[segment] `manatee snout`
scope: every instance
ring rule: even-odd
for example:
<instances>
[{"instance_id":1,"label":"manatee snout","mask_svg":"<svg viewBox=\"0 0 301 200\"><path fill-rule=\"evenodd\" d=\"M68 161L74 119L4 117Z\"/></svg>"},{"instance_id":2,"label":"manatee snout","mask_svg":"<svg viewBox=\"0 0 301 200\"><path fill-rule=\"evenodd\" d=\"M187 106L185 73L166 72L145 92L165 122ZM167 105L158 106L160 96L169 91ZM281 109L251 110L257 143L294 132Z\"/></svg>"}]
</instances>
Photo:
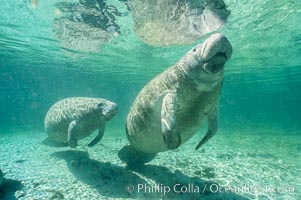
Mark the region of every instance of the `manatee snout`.
<instances>
[{"instance_id":1,"label":"manatee snout","mask_svg":"<svg viewBox=\"0 0 301 200\"><path fill-rule=\"evenodd\" d=\"M104 105L103 106L103 115L105 116L106 120L109 120L113 118L118 112L118 108L117 104L116 104L112 102L108 102Z\"/></svg>"},{"instance_id":2,"label":"manatee snout","mask_svg":"<svg viewBox=\"0 0 301 200\"><path fill-rule=\"evenodd\" d=\"M221 58L225 59L224 62L225 62L231 57L232 53L232 46L228 39L223 35L220 33L216 33L207 39L203 45L202 43L203 48L201 52L201 57L203 61L207 62L213 59L217 59Z\"/></svg>"},{"instance_id":3,"label":"manatee snout","mask_svg":"<svg viewBox=\"0 0 301 200\"><path fill-rule=\"evenodd\" d=\"M232 51L232 46L228 39L220 33L216 33L208 38L204 43L196 47L193 51L196 56L199 63L202 67L204 72L207 74L216 74L219 72L221 72L227 60L231 57Z\"/></svg>"}]
</instances>

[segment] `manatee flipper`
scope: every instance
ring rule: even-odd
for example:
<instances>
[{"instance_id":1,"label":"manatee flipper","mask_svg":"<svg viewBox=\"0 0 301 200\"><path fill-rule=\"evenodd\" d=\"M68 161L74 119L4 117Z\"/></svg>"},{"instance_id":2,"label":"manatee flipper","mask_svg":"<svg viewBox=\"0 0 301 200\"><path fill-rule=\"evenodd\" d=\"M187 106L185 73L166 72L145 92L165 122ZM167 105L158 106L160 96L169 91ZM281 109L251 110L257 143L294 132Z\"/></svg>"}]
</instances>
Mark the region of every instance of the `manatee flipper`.
<instances>
[{"instance_id":1,"label":"manatee flipper","mask_svg":"<svg viewBox=\"0 0 301 200\"><path fill-rule=\"evenodd\" d=\"M88 145L90 147L94 146L96 144L103 138L105 127L105 123L103 124L102 125L99 129L98 134Z\"/></svg>"},{"instance_id":2,"label":"manatee flipper","mask_svg":"<svg viewBox=\"0 0 301 200\"><path fill-rule=\"evenodd\" d=\"M219 103L217 103L217 104L208 115L207 117L208 119L208 129L206 134L198 144L196 147L196 151L197 150L210 139L216 134L218 128L219 118Z\"/></svg>"},{"instance_id":3,"label":"manatee flipper","mask_svg":"<svg viewBox=\"0 0 301 200\"><path fill-rule=\"evenodd\" d=\"M77 140L75 136L76 130L75 132L77 124L76 120L74 120L69 124L68 131L68 143L70 147L75 148L77 145Z\"/></svg>"},{"instance_id":4,"label":"manatee flipper","mask_svg":"<svg viewBox=\"0 0 301 200\"><path fill-rule=\"evenodd\" d=\"M161 128L162 134L164 141L165 144L168 149L176 149L181 143L181 138L177 126L175 112L176 114L177 104L176 93L167 93L164 97L162 101L161 114Z\"/></svg>"}]
</instances>

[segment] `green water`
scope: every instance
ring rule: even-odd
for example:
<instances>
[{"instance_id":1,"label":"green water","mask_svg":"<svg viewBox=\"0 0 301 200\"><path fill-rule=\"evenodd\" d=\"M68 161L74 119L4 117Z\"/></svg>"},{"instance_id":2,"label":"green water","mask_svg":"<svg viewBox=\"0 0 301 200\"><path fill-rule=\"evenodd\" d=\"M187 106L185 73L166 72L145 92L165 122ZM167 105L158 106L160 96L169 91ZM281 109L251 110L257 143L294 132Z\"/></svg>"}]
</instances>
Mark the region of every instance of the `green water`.
<instances>
[{"instance_id":1,"label":"green water","mask_svg":"<svg viewBox=\"0 0 301 200\"><path fill-rule=\"evenodd\" d=\"M174 64L189 50L196 44L205 40L201 39L190 45L159 47L147 45L135 35L131 14L124 2L115 0L104 1L118 10L119 14L115 16L115 22L119 25L118 35L109 42L94 46L89 50L64 47L53 31L53 23L57 12L55 3L60 1L39 1L35 9L31 0L1 0L0 6L0 134L7 136L16 132L37 132L44 134L44 117L50 106L62 98L77 96L106 98L119 104L119 114L108 125L107 129L113 137L121 138L125 136L124 128L126 116L134 99L138 93L148 81L168 67ZM224 80L220 103L220 123L218 139L210 145L221 145L225 139L226 149L231 149L232 144L235 150L253 148L265 152L269 151L275 155L281 154L282 159L288 158L292 170L300 167L301 123L301 108L300 104L301 96L301 1L275 0L255 0L249 1L225 0L231 14L221 31L229 40L233 47L233 53L231 59L226 63ZM296 199L301 197L301 191L296 190L294 195L284 197L288 199ZM275 194L272 199L282 199L281 195ZM291 178L286 184L290 185L294 184ZM295 136L292 140L285 136ZM233 138L235 145L228 139ZM0 169L5 165L0 162ZM295 156L295 160L291 158L290 154ZM300 183L295 188L301 188ZM255 139L251 136L263 138ZM281 150L277 149L280 144ZM238 139L237 135L243 138Z\"/></svg>"}]
</instances>

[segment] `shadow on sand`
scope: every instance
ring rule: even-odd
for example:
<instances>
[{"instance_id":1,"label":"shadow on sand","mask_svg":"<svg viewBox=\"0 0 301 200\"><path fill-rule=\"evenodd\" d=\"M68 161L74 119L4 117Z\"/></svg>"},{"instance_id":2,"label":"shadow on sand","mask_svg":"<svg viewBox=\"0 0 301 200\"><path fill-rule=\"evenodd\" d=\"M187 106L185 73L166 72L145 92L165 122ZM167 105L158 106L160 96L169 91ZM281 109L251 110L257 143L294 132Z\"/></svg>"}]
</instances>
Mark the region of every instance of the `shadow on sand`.
<instances>
[{"instance_id":1,"label":"shadow on sand","mask_svg":"<svg viewBox=\"0 0 301 200\"><path fill-rule=\"evenodd\" d=\"M52 156L65 160L70 171L78 180L95 188L98 192L104 196L115 198L123 198L125 197L130 198L131 196L136 197L138 196L133 193L127 192L126 187L130 184L137 185L147 183L136 174L125 168L120 166L114 165L108 162L101 162L96 160L90 159L88 153L83 151L67 150L69 151L63 151L57 152L52 154Z\"/></svg>"},{"instance_id":2,"label":"shadow on sand","mask_svg":"<svg viewBox=\"0 0 301 200\"><path fill-rule=\"evenodd\" d=\"M97 189L100 194L107 197L116 198L143 198L148 199L153 198L160 199L231 199L242 200L249 199L229 191L225 192L214 192L210 191L210 185L212 190L216 190L217 187L219 187L217 183L205 181L197 177L191 177L186 175L179 171L172 172L167 168L162 166L148 165L143 166L136 169L130 169L112 164L108 162L101 162L96 160L90 159L87 152L70 150L53 153L52 156L65 160L70 171L77 179ZM152 181L152 183L146 181L143 177L146 177ZM164 190L168 190L169 187L170 191L164 193ZM221 190L226 191L223 187ZM140 189L138 193L138 185Z\"/></svg>"},{"instance_id":3,"label":"shadow on sand","mask_svg":"<svg viewBox=\"0 0 301 200\"><path fill-rule=\"evenodd\" d=\"M16 200L15 193L17 190L21 190L23 186L21 182L17 180L9 179L4 179L3 184L0 189L0 199L3 200Z\"/></svg>"}]
</instances>

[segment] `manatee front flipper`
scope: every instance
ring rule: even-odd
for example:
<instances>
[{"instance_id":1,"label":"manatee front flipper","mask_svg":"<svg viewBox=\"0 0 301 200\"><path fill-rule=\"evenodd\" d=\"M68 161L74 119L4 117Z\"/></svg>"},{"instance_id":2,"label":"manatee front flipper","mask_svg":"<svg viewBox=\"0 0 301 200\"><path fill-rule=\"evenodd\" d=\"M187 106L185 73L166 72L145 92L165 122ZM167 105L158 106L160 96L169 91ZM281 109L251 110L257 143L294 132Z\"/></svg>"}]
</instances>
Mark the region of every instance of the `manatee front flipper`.
<instances>
[{"instance_id":1,"label":"manatee front flipper","mask_svg":"<svg viewBox=\"0 0 301 200\"><path fill-rule=\"evenodd\" d=\"M75 134L76 136L76 130L75 132L77 124L76 120L74 120L69 124L68 131L68 143L70 147L75 148L77 145L77 140Z\"/></svg>"},{"instance_id":2,"label":"manatee front flipper","mask_svg":"<svg viewBox=\"0 0 301 200\"><path fill-rule=\"evenodd\" d=\"M94 146L96 144L103 138L105 127L105 123L103 124L102 125L99 129L98 134L88 145L90 147Z\"/></svg>"},{"instance_id":3,"label":"manatee front flipper","mask_svg":"<svg viewBox=\"0 0 301 200\"><path fill-rule=\"evenodd\" d=\"M219 105L217 102L217 104L213 109L208 115L208 129L206 134L199 143L196 147L196 151L197 150L211 138L216 134L218 128L219 116Z\"/></svg>"},{"instance_id":4,"label":"manatee front flipper","mask_svg":"<svg viewBox=\"0 0 301 200\"><path fill-rule=\"evenodd\" d=\"M177 127L176 118L176 114L175 116L177 104L176 94L174 93L167 93L164 97L162 101L161 114L161 128L162 134L164 141L165 144L168 149L176 149L181 143L181 139L180 134Z\"/></svg>"}]
</instances>

